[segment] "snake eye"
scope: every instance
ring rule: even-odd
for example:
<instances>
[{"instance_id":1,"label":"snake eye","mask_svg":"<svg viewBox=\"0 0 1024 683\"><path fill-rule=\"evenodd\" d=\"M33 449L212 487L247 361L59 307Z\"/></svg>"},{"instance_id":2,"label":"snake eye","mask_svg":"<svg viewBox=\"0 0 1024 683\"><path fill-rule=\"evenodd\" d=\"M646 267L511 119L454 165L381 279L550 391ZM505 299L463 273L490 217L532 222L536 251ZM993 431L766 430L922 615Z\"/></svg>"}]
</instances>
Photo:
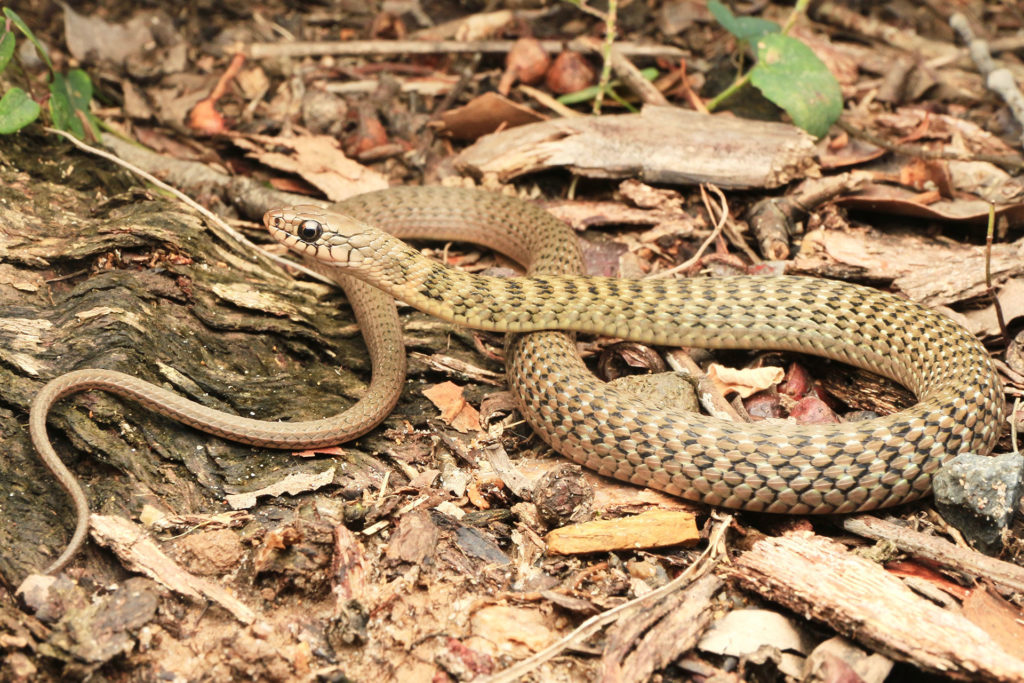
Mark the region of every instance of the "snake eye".
<instances>
[{"instance_id":1,"label":"snake eye","mask_svg":"<svg viewBox=\"0 0 1024 683\"><path fill-rule=\"evenodd\" d=\"M299 225L296 232L297 236L303 241L312 243L319 239L323 232L323 228L320 222L312 219L303 220Z\"/></svg>"}]
</instances>

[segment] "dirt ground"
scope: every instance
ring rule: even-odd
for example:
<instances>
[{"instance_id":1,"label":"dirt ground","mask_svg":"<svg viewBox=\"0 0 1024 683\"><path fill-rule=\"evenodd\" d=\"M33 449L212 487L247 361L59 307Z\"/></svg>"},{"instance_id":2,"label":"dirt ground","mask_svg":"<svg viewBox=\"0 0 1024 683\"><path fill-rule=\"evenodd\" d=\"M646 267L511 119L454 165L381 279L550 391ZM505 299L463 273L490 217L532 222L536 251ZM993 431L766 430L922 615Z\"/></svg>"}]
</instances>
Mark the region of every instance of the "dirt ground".
<instances>
[{"instance_id":1,"label":"dirt ground","mask_svg":"<svg viewBox=\"0 0 1024 683\"><path fill-rule=\"evenodd\" d=\"M1023 120L1006 82L1024 84L1024 10L1006 2L727 4L685 0L489 3L452 1L280 3L56 3L28 0L4 4L13 59L0 73L0 96L18 88L42 106L37 120L0 139L0 680L777 681L1024 680L1024 586L1015 431L1024 421L1024 249ZM628 278L797 275L845 281L891 292L950 317L984 344L1002 384L1006 419L983 472L947 477L984 480L982 510L959 523L947 494L856 515L776 515L711 507L599 475L567 462L529 428L505 379L506 340L399 305L409 368L398 403L381 424L354 441L316 449L273 449L216 438L104 391L77 392L48 411L49 437L88 498L90 539L61 572L42 574L69 541L76 520L68 497L36 455L28 429L32 400L49 380L82 368L115 369L217 410L264 420L312 420L341 413L369 392L371 363L348 299L335 286L281 262L288 250L269 238L260 217L274 206L336 202L391 186L479 187L534 203L573 227L587 274ZM681 349L582 335L575 346L595 375L635 397L739 420L847 423L906 410L915 396L892 381L840 363L791 352ZM523 271L513 259L472 244L418 244L429 257L468 272L506 277ZM222 228L155 182L178 189L226 221ZM50 127L76 131L93 149L79 147ZM47 53L44 60L16 24L20 19ZM960 18L977 40L968 51Z\"/></svg>"}]
</instances>

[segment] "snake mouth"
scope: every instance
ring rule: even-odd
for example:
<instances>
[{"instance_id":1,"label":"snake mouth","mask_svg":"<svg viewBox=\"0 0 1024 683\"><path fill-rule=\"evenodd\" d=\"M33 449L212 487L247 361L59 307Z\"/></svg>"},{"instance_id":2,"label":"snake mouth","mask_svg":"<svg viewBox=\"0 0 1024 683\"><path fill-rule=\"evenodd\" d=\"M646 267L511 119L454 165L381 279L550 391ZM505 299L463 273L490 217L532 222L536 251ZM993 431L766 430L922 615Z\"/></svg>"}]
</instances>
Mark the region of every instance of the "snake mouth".
<instances>
[{"instance_id":1,"label":"snake mouth","mask_svg":"<svg viewBox=\"0 0 1024 683\"><path fill-rule=\"evenodd\" d=\"M313 243L322 233L322 226L316 221L310 219L298 221L287 216L284 209L276 209L264 213L263 222L271 237L293 250L305 254L316 253L318 247ZM310 225L308 235L314 239L304 239L302 233L304 223L316 223L316 227Z\"/></svg>"}]
</instances>

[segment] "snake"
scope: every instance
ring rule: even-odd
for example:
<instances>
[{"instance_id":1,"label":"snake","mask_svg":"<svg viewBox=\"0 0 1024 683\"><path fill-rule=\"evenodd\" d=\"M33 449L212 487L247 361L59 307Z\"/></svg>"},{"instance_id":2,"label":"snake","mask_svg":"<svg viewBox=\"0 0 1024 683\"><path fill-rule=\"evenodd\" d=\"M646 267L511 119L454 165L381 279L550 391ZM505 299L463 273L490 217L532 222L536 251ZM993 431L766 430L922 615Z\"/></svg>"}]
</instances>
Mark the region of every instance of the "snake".
<instances>
[{"instance_id":1,"label":"snake","mask_svg":"<svg viewBox=\"0 0 1024 683\"><path fill-rule=\"evenodd\" d=\"M89 504L81 486L50 445L45 424L55 402L72 393L96 389L134 400L150 410L216 436L255 446L297 449L339 444L368 432L395 408L407 368L394 298L455 324L506 333L507 380L525 420L556 452L596 472L708 505L753 511L798 514L859 512L909 502L929 493L932 473L950 456L967 451L989 453L998 438L1004 408L1000 383L986 350L975 337L947 317L887 292L837 281L789 276L634 280L583 276L579 246L571 228L531 202L486 191L441 187L395 187L350 198L328 208L301 206L268 211L263 220L271 235L344 287L370 353L373 371L365 396L344 413L317 421L265 422L215 410L137 377L108 369L78 369L47 382L30 407L29 431L39 457L72 499L77 522L70 541L45 572L56 573L74 557L88 535ZM774 349L812 353L873 371L907 386L919 399L912 408L879 418L836 425L798 425L791 423L733 423L665 406L596 379L578 352L574 333L600 334L654 344L730 349ZM426 258L398 238L473 241L503 253L527 268L526 277L500 278L466 274Z\"/></svg>"},{"instance_id":2,"label":"snake","mask_svg":"<svg viewBox=\"0 0 1024 683\"><path fill-rule=\"evenodd\" d=\"M272 236L299 254L338 268L429 314L466 327L512 334L506 350L507 380L526 422L557 452L595 472L708 505L760 512L802 514L854 513L918 500L930 491L932 476L946 459L963 452L990 453L999 437L1004 408L1001 383L984 345L952 319L892 293L844 282L801 276L736 276L716 278L632 279L581 276L580 252L570 228L546 213L486 193L452 189L393 188L361 199L374 210L356 216L304 206L272 210L263 219ZM656 345L697 346L718 349L769 349L810 353L872 371L908 387L918 399L910 408L879 417L836 424L737 423L662 406L641 396L625 394L594 378L580 358L570 333L603 335ZM511 254L528 266L528 276L507 278L466 273L427 258L385 230L393 219L444 222L452 212L480 215L487 231L510 223L526 251Z\"/></svg>"}]
</instances>

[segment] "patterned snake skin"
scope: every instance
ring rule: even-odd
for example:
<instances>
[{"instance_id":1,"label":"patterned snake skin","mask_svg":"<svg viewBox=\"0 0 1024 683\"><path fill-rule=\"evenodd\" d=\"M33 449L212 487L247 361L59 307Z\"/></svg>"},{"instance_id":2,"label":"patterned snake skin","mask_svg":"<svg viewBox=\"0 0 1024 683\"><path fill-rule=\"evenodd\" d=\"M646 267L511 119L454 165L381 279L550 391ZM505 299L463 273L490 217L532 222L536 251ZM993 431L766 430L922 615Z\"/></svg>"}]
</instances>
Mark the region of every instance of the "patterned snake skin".
<instances>
[{"instance_id":1,"label":"patterned snake skin","mask_svg":"<svg viewBox=\"0 0 1024 683\"><path fill-rule=\"evenodd\" d=\"M274 237L300 253L336 267L428 313L472 328L515 333L508 345L508 379L529 424L559 453L597 472L709 505L781 513L844 513L874 509L914 500L928 493L932 475L945 459L965 451L989 453L998 437L1004 409L1000 384L984 346L952 320L914 303L874 289L815 278L787 277L740 277L676 280L630 280L580 276L580 259L571 230L545 212L523 201L483 192L445 188L395 188L346 200L340 213L306 206L269 211L263 220ZM875 419L832 425L797 425L790 422L734 423L660 406L597 381L580 361L572 336L550 330L603 334L654 344L739 349L760 348L806 352L849 363L894 379L912 390L920 401L908 410ZM388 231L486 243L530 267L531 278L497 278L471 275L439 265L377 228Z\"/></svg>"}]
</instances>

